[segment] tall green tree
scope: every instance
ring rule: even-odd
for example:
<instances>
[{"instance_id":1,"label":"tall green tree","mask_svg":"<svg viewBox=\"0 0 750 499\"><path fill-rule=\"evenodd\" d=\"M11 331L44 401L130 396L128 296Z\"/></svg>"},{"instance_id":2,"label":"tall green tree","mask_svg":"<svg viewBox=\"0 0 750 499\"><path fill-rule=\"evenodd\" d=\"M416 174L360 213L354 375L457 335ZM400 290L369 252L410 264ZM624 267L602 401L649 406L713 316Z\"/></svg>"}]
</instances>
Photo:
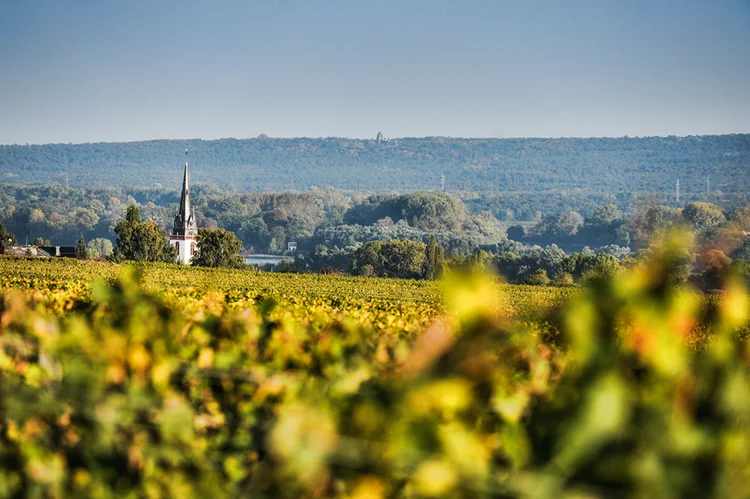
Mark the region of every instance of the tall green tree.
<instances>
[{"instance_id":1,"label":"tall green tree","mask_svg":"<svg viewBox=\"0 0 750 499\"><path fill-rule=\"evenodd\" d=\"M736 259L743 260L746 262L750 263L750 237L745 237L741 242L738 247L734 250L731 256Z\"/></svg>"},{"instance_id":2,"label":"tall green tree","mask_svg":"<svg viewBox=\"0 0 750 499\"><path fill-rule=\"evenodd\" d=\"M76 258L81 259L88 259L88 252L85 240L84 239L82 233L81 233L75 248L75 252Z\"/></svg>"},{"instance_id":3,"label":"tall green tree","mask_svg":"<svg viewBox=\"0 0 750 499\"><path fill-rule=\"evenodd\" d=\"M546 217L537 225L533 229L534 234L543 237L558 237L575 235L584 222L584 218L576 211L570 210L566 210L550 216Z\"/></svg>"},{"instance_id":4,"label":"tall green tree","mask_svg":"<svg viewBox=\"0 0 750 499\"><path fill-rule=\"evenodd\" d=\"M633 242L639 247L646 247L650 241L663 236L670 230L682 224L684 220L681 209L658 205L654 205L638 212L628 221L628 227L630 231Z\"/></svg>"},{"instance_id":5,"label":"tall green tree","mask_svg":"<svg viewBox=\"0 0 750 499\"><path fill-rule=\"evenodd\" d=\"M12 246L17 244L17 241L15 235L11 233L6 230L4 225L0 221L0 248L7 246Z\"/></svg>"},{"instance_id":6,"label":"tall green tree","mask_svg":"<svg viewBox=\"0 0 750 499\"><path fill-rule=\"evenodd\" d=\"M694 202L686 205L682 212L682 216L694 229L699 231L714 227L726 222L726 217L720 208L712 203L702 202Z\"/></svg>"},{"instance_id":7,"label":"tall green tree","mask_svg":"<svg viewBox=\"0 0 750 499\"><path fill-rule=\"evenodd\" d=\"M606 204L608 205L597 206L594 210L592 216L586 221L590 224L597 227L604 227L612 225L622 220L622 214L618 207L613 204Z\"/></svg>"},{"instance_id":8,"label":"tall green tree","mask_svg":"<svg viewBox=\"0 0 750 499\"><path fill-rule=\"evenodd\" d=\"M270 240L268 246L268 252L272 254L282 254L286 248L285 246L286 240L286 234L284 228L280 226L275 226L269 231L270 235Z\"/></svg>"},{"instance_id":9,"label":"tall green tree","mask_svg":"<svg viewBox=\"0 0 750 499\"><path fill-rule=\"evenodd\" d=\"M113 253L113 258L117 261L131 260L138 261L149 261L154 262L159 261L174 262L175 258L174 248L169 248L167 234L157 224L150 220L143 222L141 218L140 209L132 203L127 209L126 218L116 224L114 231L117 236L116 246Z\"/></svg>"},{"instance_id":10,"label":"tall green tree","mask_svg":"<svg viewBox=\"0 0 750 499\"><path fill-rule=\"evenodd\" d=\"M352 269L355 274L362 275L366 268L368 273L372 271L375 275L383 277L410 278L419 278L423 276L426 256L426 247L424 243L407 240L400 240L390 239L384 242L376 241L366 243L356 250L352 262Z\"/></svg>"},{"instance_id":11,"label":"tall green tree","mask_svg":"<svg viewBox=\"0 0 750 499\"><path fill-rule=\"evenodd\" d=\"M359 275L383 275L386 263L383 256L382 251L383 241L371 241L364 244L355 250L351 264L353 273Z\"/></svg>"},{"instance_id":12,"label":"tall green tree","mask_svg":"<svg viewBox=\"0 0 750 499\"><path fill-rule=\"evenodd\" d=\"M210 229L202 228L198 230L196 253L192 260L192 265L207 267L243 267L244 261L240 253L242 249L242 243L233 232L222 229Z\"/></svg>"},{"instance_id":13,"label":"tall green tree","mask_svg":"<svg viewBox=\"0 0 750 499\"><path fill-rule=\"evenodd\" d=\"M750 205L745 205L734 209L730 216L730 220L736 223L741 230L746 231L750 231Z\"/></svg>"},{"instance_id":14,"label":"tall green tree","mask_svg":"<svg viewBox=\"0 0 750 499\"><path fill-rule=\"evenodd\" d=\"M87 247L90 258L106 258L112 255L113 251L113 246L112 242L108 239L104 238L95 238L87 243Z\"/></svg>"},{"instance_id":15,"label":"tall green tree","mask_svg":"<svg viewBox=\"0 0 750 499\"><path fill-rule=\"evenodd\" d=\"M587 274L608 275L615 275L621 268L617 258L609 254L599 253L592 254L586 253L575 253L564 258L560 264L560 271L571 275L578 279Z\"/></svg>"},{"instance_id":16,"label":"tall green tree","mask_svg":"<svg viewBox=\"0 0 750 499\"><path fill-rule=\"evenodd\" d=\"M438 244L434 235L430 235L427 240L425 254L425 259L424 278L431 280L441 277L443 268L444 258L444 250L442 246Z\"/></svg>"}]
</instances>

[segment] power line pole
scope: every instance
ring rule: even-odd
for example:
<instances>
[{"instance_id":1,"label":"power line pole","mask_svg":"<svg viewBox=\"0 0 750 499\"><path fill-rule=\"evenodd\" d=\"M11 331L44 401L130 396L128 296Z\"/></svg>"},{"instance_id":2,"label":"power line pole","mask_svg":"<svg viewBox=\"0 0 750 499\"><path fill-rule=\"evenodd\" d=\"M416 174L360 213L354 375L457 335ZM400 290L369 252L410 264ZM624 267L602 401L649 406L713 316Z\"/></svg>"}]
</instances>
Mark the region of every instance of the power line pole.
<instances>
[{"instance_id":1,"label":"power line pole","mask_svg":"<svg viewBox=\"0 0 750 499\"><path fill-rule=\"evenodd\" d=\"M443 173L441 176L441 191L444 192L445 190L445 176Z\"/></svg>"},{"instance_id":2,"label":"power line pole","mask_svg":"<svg viewBox=\"0 0 750 499\"><path fill-rule=\"evenodd\" d=\"M710 184L710 176L707 176L706 179L706 197L708 201L710 198L711 191Z\"/></svg>"},{"instance_id":3,"label":"power line pole","mask_svg":"<svg viewBox=\"0 0 750 499\"><path fill-rule=\"evenodd\" d=\"M680 183L679 179L676 180L675 195L676 203L679 204L680 202Z\"/></svg>"}]
</instances>

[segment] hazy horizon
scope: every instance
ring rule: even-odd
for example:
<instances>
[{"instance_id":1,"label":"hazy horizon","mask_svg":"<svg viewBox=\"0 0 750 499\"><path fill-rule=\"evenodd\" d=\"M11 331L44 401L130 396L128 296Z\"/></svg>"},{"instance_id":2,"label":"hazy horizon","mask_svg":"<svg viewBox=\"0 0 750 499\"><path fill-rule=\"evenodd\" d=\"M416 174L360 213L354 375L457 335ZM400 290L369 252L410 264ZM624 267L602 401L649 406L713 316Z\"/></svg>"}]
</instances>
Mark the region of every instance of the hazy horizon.
<instances>
[{"instance_id":1,"label":"hazy horizon","mask_svg":"<svg viewBox=\"0 0 750 499\"><path fill-rule=\"evenodd\" d=\"M633 139L662 138L675 137L679 138L720 136L729 135L750 135L750 132L737 132L735 133L714 134L666 135L656 135L632 136L628 135L620 136L570 136L548 137L537 136L513 137L470 137L441 135L390 137L384 136L385 139L395 140L428 139L436 139L441 138L463 140L515 140L528 139L532 140L599 139L620 139L624 138ZM196 137L189 138L185 137L159 138L132 140L109 140L78 142L11 143L0 143L0 146L33 146L56 145L82 145L102 143L114 143L119 144L167 141L171 142L196 141L212 142L226 140L247 140L260 139L259 135L252 137L222 137L207 139ZM272 136L265 134L259 134L266 135L266 139L291 140L317 140L330 139L353 140L375 140L375 135L368 137L322 136L315 137L311 136Z\"/></svg>"},{"instance_id":2,"label":"hazy horizon","mask_svg":"<svg viewBox=\"0 0 750 499\"><path fill-rule=\"evenodd\" d=\"M750 2L741 0L722 2L650 2L606 3L589 0L569 2L459 2L402 3L390 0L367 4L338 1L315 4L288 1L253 4L234 0L212 3L161 1L61 3L50 0L0 3L0 62L5 73L0 83L0 144L94 143L235 138L254 138L263 133L274 138L374 138L379 130L387 137L534 138L647 137L714 135L750 132L750 61L745 52L750 43Z\"/></svg>"}]
</instances>

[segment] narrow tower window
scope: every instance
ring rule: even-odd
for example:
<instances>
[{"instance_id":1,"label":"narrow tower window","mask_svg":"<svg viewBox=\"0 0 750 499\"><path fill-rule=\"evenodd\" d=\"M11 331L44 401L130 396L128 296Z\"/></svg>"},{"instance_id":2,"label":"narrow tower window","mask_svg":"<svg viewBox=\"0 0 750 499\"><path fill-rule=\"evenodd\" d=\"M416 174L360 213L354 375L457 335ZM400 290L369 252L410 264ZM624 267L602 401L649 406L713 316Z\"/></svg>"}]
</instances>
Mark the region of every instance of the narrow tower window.
<instances>
[{"instance_id":1,"label":"narrow tower window","mask_svg":"<svg viewBox=\"0 0 750 499\"><path fill-rule=\"evenodd\" d=\"M180 252L180 247L179 242L176 242L175 246L177 251L177 255L179 256Z\"/></svg>"}]
</instances>

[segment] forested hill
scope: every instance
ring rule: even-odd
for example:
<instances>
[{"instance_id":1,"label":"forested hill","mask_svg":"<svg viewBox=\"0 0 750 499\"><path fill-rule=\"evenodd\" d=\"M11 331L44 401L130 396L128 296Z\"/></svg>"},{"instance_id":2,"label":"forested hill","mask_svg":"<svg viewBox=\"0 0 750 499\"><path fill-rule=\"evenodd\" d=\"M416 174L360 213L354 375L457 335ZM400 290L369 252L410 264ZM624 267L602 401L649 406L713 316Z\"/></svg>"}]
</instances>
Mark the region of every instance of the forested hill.
<instances>
[{"instance_id":1,"label":"forested hill","mask_svg":"<svg viewBox=\"0 0 750 499\"><path fill-rule=\"evenodd\" d=\"M0 182L28 184L68 183L80 187L173 187L180 182L184 148L190 149L192 179L199 183L211 183L241 191L307 189L313 186L327 186L368 192L426 190L439 188L443 173L448 191L561 191L578 188L593 192L652 191L671 192L678 178L684 193L706 191L706 178L710 177L711 189L725 193L746 192L750 189L750 134L652 138L522 139L405 138L384 141L332 138L308 138L276 139L262 136L254 139L188 140L160 140L144 142L0 146Z\"/></svg>"}]
</instances>

